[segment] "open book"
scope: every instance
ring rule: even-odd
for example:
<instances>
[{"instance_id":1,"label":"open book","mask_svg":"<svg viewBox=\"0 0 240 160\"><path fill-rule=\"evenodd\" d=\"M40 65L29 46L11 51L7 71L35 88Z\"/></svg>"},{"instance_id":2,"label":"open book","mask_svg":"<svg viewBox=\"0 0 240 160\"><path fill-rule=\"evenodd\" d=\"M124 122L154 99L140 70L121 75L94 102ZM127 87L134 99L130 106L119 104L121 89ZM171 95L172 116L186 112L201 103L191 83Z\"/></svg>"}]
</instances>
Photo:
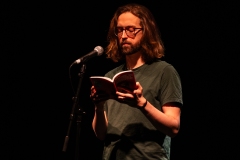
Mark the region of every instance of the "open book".
<instances>
[{"instance_id":1,"label":"open book","mask_svg":"<svg viewBox=\"0 0 240 160\"><path fill-rule=\"evenodd\" d=\"M133 71L132 70L128 70L126 71L122 71L118 73L111 79L107 77L99 76L91 76L90 79L97 92L109 95L112 98L114 98L116 94L116 90L117 91L125 93L129 93L134 92L132 91L136 89L136 83Z\"/></svg>"}]
</instances>

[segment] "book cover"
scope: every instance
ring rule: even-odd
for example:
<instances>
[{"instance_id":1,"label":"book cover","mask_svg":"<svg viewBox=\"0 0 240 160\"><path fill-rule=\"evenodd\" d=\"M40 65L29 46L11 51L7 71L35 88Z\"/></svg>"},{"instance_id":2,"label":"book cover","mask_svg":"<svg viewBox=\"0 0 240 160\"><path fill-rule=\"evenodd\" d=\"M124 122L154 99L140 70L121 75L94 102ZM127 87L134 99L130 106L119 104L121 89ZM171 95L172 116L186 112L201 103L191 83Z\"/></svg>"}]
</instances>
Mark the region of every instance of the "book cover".
<instances>
[{"instance_id":1,"label":"book cover","mask_svg":"<svg viewBox=\"0 0 240 160\"><path fill-rule=\"evenodd\" d=\"M133 71L131 70L126 70L128 71L123 71L118 73L111 79L107 77L101 76L91 76L90 79L93 85L99 94L107 94L112 98L114 98L116 91L117 91L125 93L129 93L133 92L134 89L136 89L136 82Z\"/></svg>"}]
</instances>

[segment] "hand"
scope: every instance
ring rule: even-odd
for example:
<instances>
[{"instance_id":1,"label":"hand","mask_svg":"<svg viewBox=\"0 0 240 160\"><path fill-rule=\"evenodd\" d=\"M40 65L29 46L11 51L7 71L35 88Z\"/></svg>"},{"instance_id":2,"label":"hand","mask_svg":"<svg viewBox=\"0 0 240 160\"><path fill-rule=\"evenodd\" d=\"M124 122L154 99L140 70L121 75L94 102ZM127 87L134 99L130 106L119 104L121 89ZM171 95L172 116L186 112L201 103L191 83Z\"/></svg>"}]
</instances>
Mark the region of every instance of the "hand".
<instances>
[{"instance_id":1,"label":"hand","mask_svg":"<svg viewBox=\"0 0 240 160\"><path fill-rule=\"evenodd\" d=\"M103 106L103 105L108 98L108 96L104 94L97 93L95 88L94 87L93 85L91 88L91 90L90 97L94 103L96 107L97 106Z\"/></svg>"},{"instance_id":2,"label":"hand","mask_svg":"<svg viewBox=\"0 0 240 160\"><path fill-rule=\"evenodd\" d=\"M116 92L118 100L123 103L127 103L133 106L133 107L137 107L142 106L145 104L146 100L143 96L143 89L139 82L136 82L136 90L134 90L131 94L130 92L128 93Z\"/></svg>"}]
</instances>

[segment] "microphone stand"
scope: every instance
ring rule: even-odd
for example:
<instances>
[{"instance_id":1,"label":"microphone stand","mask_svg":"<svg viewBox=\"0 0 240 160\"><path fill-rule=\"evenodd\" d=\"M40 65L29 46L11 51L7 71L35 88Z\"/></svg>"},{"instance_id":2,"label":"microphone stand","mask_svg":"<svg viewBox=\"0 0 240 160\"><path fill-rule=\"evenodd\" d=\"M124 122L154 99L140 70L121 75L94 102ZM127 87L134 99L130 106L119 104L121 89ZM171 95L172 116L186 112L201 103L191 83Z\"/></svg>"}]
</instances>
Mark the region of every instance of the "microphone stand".
<instances>
[{"instance_id":1,"label":"microphone stand","mask_svg":"<svg viewBox=\"0 0 240 160\"><path fill-rule=\"evenodd\" d=\"M79 94L84 74L86 69L86 65L84 64L83 64L80 70L80 73L78 74L80 78L79 77L79 82L76 93L75 97L73 97L73 101L74 101L72 108L72 110L70 116L70 120L67 132L67 134L64 141L63 150L61 151L66 152L69 139L70 132L73 121L76 117L77 128L76 135L76 141L75 156L75 160L79 160L79 148L80 135L81 129L82 115L85 114L85 113L79 105ZM77 114L77 118L76 116Z\"/></svg>"}]
</instances>

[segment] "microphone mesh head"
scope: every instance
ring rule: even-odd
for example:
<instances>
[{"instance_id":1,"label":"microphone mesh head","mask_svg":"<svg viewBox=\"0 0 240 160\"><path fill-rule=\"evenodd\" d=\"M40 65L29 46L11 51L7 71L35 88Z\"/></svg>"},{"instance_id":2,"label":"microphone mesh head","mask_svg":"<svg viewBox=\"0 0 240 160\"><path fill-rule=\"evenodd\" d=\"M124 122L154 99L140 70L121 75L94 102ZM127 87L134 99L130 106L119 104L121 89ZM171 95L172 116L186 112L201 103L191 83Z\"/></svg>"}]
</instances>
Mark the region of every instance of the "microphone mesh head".
<instances>
[{"instance_id":1,"label":"microphone mesh head","mask_svg":"<svg viewBox=\"0 0 240 160\"><path fill-rule=\"evenodd\" d=\"M101 46L96 46L94 49L96 52L97 50L98 56L103 55L101 54L105 51L104 50Z\"/></svg>"}]
</instances>

